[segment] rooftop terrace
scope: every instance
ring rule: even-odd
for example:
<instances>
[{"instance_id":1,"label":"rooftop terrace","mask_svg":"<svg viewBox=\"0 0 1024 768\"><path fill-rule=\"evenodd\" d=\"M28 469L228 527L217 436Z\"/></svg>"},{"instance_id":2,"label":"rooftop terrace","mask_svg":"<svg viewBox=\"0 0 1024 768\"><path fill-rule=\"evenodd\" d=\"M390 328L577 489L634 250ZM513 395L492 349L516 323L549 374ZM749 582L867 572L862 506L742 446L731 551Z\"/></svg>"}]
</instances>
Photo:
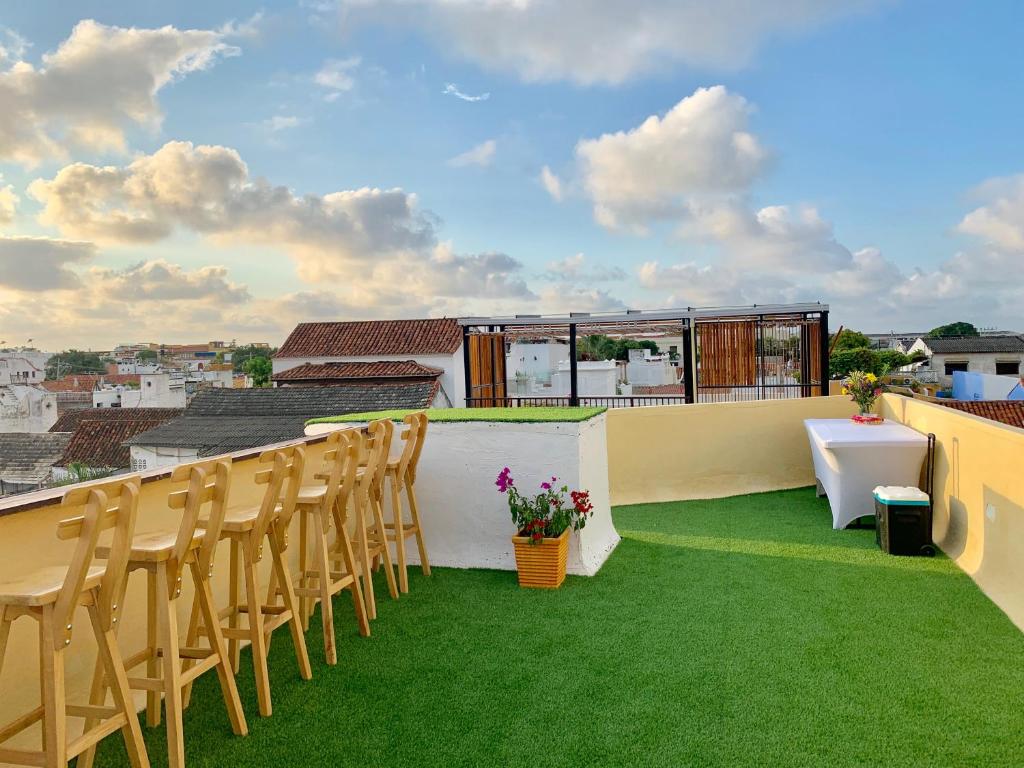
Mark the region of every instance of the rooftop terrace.
<instances>
[{"instance_id":1,"label":"rooftop terrace","mask_svg":"<svg viewBox=\"0 0 1024 768\"><path fill-rule=\"evenodd\" d=\"M936 436L933 538L946 554L930 558L897 558L878 551L872 529L832 531L827 499L817 499L804 419L847 418L855 409L846 397L827 397L621 409L439 411L427 434L415 484L434 575L410 568L410 592L393 602L378 586L378 615L370 637L359 637L346 595L335 596L339 665L327 667L317 617L305 637L314 666L312 681L299 680L288 636L278 635L270 650L274 716L258 718L251 664L243 659L237 679L251 734L232 737L214 676L201 677L184 722L188 766L355 765L367 766L758 765L1023 765L1024 743L1019 704L1024 698L1024 572L1024 430L923 401L885 394L877 409L888 419ZM495 471L511 465L525 489L556 473L573 487L588 488L600 514L571 540L565 587L552 593L520 589L513 574L507 501L493 490ZM15 579L28 569L67 563L68 543L55 540L61 490L50 489L0 501L0 581ZM7 658L0 684L0 721L37 705L37 638L31 627L13 625ZM137 533L171 531L179 519L167 509L170 468L142 472ZM258 448L232 453L230 507L259 505ZM124 600L119 642L125 650L140 646L145 635L146 584L135 577ZM71 699L83 700L95 659L86 632L74 635L67 671ZM163 727L143 728L153 766L167 765ZM305 437L307 478L319 468L326 442L322 435ZM98 765L127 765L121 740L104 739ZM228 556L222 552L213 573L214 601L226 602ZM534 410L550 419L523 421Z\"/></svg>"},{"instance_id":2,"label":"rooftop terrace","mask_svg":"<svg viewBox=\"0 0 1024 768\"><path fill-rule=\"evenodd\" d=\"M339 666L325 666L317 619L307 638L315 668L309 684L298 678L287 638L274 643L271 659L276 708L273 719L250 719L251 735L242 740L231 735L215 678L202 678L185 721L189 765L475 766L1014 765L1024 764L1024 735L1019 726L1019 703L1024 697L1024 636L949 559L895 559L877 551L872 530L832 532L827 504L809 488L713 500L618 507L613 514L623 540L597 578L571 577L559 592L520 590L507 572L437 569L429 580L413 570L409 599L382 601L372 637L360 638L351 619L339 629ZM121 741L107 738L97 765L125 765ZM164 730L145 729L153 765L162 764ZM251 666L244 660L238 678L243 702L255 700Z\"/></svg>"}]
</instances>

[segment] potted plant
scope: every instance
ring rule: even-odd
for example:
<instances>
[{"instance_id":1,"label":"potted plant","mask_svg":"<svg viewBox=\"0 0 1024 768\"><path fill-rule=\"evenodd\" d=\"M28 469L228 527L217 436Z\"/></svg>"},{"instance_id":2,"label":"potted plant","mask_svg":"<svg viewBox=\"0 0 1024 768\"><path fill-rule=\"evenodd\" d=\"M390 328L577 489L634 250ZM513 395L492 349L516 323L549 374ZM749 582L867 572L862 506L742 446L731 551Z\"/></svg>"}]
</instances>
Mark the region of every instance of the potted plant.
<instances>
[{"instance_id":1,"label":"potted plant","mask_svg":"<svg viewBox=\"0 0 1024 768\"><path fill-rule=\"evenodd\" d=\"M843 394L850 396L851 400L858 405L859 413L851 417L853 421L863 424L879 424L883 422L882 417L872 413L872 408L876 400L882 393L882 388L877 376L873 373L853 370L843 382Z\"/></svg>"},{"instance_id":2,"label":"potted plant","mask_svg":"<svg viewBox=\"0 0 1024 768\"><path fill-rule=\"evenodd\" d=\"M499 492L507 495L510 512L519 534L512 537L520 587L557 588L564 582L570 531L578 531L585 526L587 517L593 514L588 491L569 491L566 485L558 487L556 476L540 484L540 492L533 496L523 495L514 484L509 467L504 467L495 481ZM571 503L565 499L568 492Z\"/></svg>"}]
</instances>

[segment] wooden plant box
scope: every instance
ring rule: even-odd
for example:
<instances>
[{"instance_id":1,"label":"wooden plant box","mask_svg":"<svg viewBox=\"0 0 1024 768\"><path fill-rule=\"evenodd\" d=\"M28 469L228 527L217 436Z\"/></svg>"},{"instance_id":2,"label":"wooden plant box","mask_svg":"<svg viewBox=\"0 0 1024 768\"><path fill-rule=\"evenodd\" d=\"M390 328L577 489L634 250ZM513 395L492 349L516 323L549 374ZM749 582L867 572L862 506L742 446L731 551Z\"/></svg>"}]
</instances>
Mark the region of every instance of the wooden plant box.
<instances>
[{"instance_id":1,"label":"wooden plant box","mask_svg":"<svg viewBox=\"0 0 1024 768\"><path fill-rule=\"evenodd\" d=\"M568 529L556 538L545 538L538 544L531 544L529 538L524 536L516 536L512 537L520 587L556 589L560 587L565 578L570 529Z\"/></svg>"}]
</instances>

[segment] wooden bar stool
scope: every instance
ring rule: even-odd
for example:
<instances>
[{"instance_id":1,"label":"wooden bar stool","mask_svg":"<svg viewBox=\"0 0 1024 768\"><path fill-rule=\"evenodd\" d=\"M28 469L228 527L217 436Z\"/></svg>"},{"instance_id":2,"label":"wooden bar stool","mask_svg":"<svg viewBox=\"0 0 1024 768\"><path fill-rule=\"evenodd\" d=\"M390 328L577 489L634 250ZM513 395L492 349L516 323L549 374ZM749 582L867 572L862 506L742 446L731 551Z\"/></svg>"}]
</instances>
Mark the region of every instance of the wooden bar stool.
<instances>
[{"instance_id":1,"label":"wooden bar stool","mask_svg":"<svg viewBox=\"0 0 1024 768\"><path fill-rule=\"evenodd\" d=\"M41 720L43 737L41 751L0 748L0 762L54 768L67 766L68 761L120 728L132 767L148 768L149 762L128 684L127 675L114 633L119 616L118 603L127 574L126 567L136 519L140 479L137 474L114 481L70 489L63 497L62 509L79 515L58 523L57 538L78 540L70 566L45 568L0 586L0 665L3 659L12 622L23 615L37 620L39 627L42 705L0 729L0 744ZM113 693L113 706L105 706L101 700L91 699L88 705L67 704L65 681L65 653L71 641L75 609L81 605L87 609L98 648L99 661ZM115 530L105 566L94 562L98 538L107 529ZM67 743L67 717L82 717L93 724L79 737Z\"/></svg>"},{"instance_id":2,"label":"wooden bar stool","mask_svg":"<svg viewBox=\"0 0 1024 768\"><path fill-rule=\"evenodd\" d=\"M221 631L210 585L214 558L225 514L231 474L230 461L221 459L176 466L171 475L172 491L167 499L170 510L183 510L178 532L137 534L133 539L128 560L128 572L141 569L146 573L148 589L147 647L124 660L128 670L145 663L148 669L144 678L128 677L129 687L147 691L147 725L154 727L160 724L160 695L164 697L169 765L173 768L184 766L183 712L185 691L196 677L212 669L216 670L232 730L237 735L246 735L248 730L232 671L229 667L226 644ZM177 602L180 596L182 577L186 568L190 571L195 590L192 618L184 646L180 645L177 620ZM106 687L101 668L97 667L93 683L93 697L101 702L105 697ZM91 768L95 749L91 748L81 755L77 768ZM198 647L200 615L209 641L209 648ZM99 547L97 557L109 557L109 548ZM206 504L210 509L207 517L200 517Z\"/></svg>"},{"instance_id":3,"label":"wooden bar stool","mask_svg":"<svg viewBox=\"0 0 1024 768\"><path fill-rule=\"evenodd\" d=\"M272 466L257 473L255 482L266 485L261 506L248 509L227 510L220 538L230 540L231 554L229 605L219 613L219 618L229 622L222 632L229 642L229 655L236 673L240 662L240 640L250 640L260 714L266 717L272 714L268 661L269 640L273 631L285 625L289 626L301 678L309 680L312 676L297 599L285 555L288 545L288 527L295 510L298 493L302 481L305 453L302 444L265 450L260 456L260 462ZM273 579L266 604L262 604L258 566L262 559L265 540L270 546ZM240 589L244 581L245 601L241 600ZM242 616L247 616L245 627L239 626ZM282 604L277 604L276 596L282 597Z\"/></svg>"},{"instance_id":4,"label":"wooden bar stool","mask_svg":"<svg viewBox=\"0 0 1024 768\"><path fill-rule=\"evenodd\" d=\"M392 423L388 420L379 420L370 423L361 439L360 453L362 466L357 470L357 479L353 502L355 533L353 540L358 560L367 612L370 619L376 619L377 613L373 582L374 566L383 561L390 595L394 599L398 599L399 594L386 534L382 506L383 488L393 429ZM333 559L337 562L342 560L341 553L336 550Z\"/></svg>"},{"instance_id":5,"label":"wooden bar stool","mask_svg":"<svg viewBox=\"0 0 1024 768\"><path fill-rule=\"evenodd\" d=\"M425 576L430 576L430 567L422 532L417 501L414 488L417 467L427 429L428 415L422 411L406 415L403 420L406 426L401 435L404 442L401 458L389 460L386 469L386 476L390 480L392 521L386 523L388 541L395 541L400 592L408 593L408 580L406 558L405 539L415 535L422 571ZM400 491L404 491L410 514L411 522L405 523Z\"/></svg>"},{"instance_id":6,"label":"wooden bar stool","mask_svg":"<svg viewBox=\"0 0 1024 768\"><path fill-rule=\"evenodd\" d=\"M312 566L307 562L305 546L300 547L300 585L296 589L303 615L303 624L307 629L315 600L320 601L326 661L333 666L337 661L332 596L346 588L350 590L360 634L368 637L370 630L351 539L343 515L338 511L345 509L355 487L359 456L359 429L332 432L327 436L322 471L314 476L323 483L300 487L295 510L300 516L300 527L303 545L307 542L308 534L312 532L314 555ZM344 570L332 570L331 563L332 549L339 554ZM335 540L333 548L327 539L333 519L335 523Z\"/></svg>"}]
</instances>

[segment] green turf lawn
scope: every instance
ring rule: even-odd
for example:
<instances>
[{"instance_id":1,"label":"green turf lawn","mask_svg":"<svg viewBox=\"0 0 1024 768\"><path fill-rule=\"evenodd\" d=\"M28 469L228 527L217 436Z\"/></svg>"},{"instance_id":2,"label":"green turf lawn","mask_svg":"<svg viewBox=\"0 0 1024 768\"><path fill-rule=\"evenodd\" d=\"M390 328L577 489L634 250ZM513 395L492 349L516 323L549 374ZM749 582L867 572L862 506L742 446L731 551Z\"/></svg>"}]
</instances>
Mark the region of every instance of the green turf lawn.
<instances>
[{"instance_id":1,"label":"green turf lawn","mask_svg":"<svg viewBox=\"0 0 1024 768\"><path fill-rule=\"evenodd\" d=\"M1024 696L1024 637L949 559L896 559L875 550L873 530L832 531L826 502L804 489L718 500L617 508L614 517L623 541L596 578L571 577L554 592L519 590L513 573L436 569L430 580L413 571L410 594L393 603L378 586L380 614L369 640L357 637L347 596L338 596L339 665L325 667L318 623L307 633L315 679L300 682L286 634L272 643L271 670L275 712L271 719L258 718L248 655L238 679L252 734L242 740L231 735L213 674L201 679L186 717L186 754L190 766L848 766L1024 766L1021 708ZM99 765L126 765L119 735L104 741ZM154 766L166 765L163 729L144 729Z\"/></svg>"},{"instance_id":2,"label":"green turf lawn","mask_svg":"<svg viewBox=\"0 0 1024 768\"><path fill-rule=\"evenodd\" d=\"M534 423L543 422L578 422L587 420L604 412L607 408L599 407L524 407L520 408L454 408L428 409L427 413L430 421L434 423L475 422ZM384 411L356 413L308 420L307 424L364 422L379 419L390 419L398 421L414 410L386 410Z\"/></svg>"}]
</instances>

